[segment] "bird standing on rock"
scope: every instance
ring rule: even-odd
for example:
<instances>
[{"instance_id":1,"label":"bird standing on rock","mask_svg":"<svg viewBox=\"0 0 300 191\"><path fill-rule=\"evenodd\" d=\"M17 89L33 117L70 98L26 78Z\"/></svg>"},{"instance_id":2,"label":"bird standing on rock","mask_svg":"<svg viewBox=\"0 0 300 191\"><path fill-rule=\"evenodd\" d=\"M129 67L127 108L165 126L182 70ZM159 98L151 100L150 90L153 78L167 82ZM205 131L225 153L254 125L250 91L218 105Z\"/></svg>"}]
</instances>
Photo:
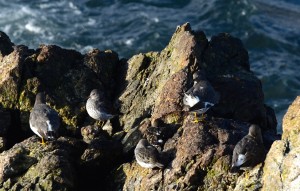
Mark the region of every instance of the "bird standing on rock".
<instances>
[{"instance_id":1,"label":"bird standing on rock","mask_svg":"<svg viewBox=\"0 0 300 191\"><path fill-rule=\"evenodd\" d=\"M252 124L249 129L249 133L240 140L236 145L233 151L232 162L231 171L233 171L237 169L242 168L252 167L263 161L263 160L265 156L265 150L262 137L260 126Z\"/></svg>"},{"instance_id":2,"label":"bird standing on rock","mask_svg":"<svg viewBox=\"0 0 300 191\"><path fill-rule=\"evenodd\" d=\"M110 119L114 117L116 115L111 114L107 105L107 100L105 100L105 98L104 93L97 89L93 89L90 93L89 97L86 103L86 109L89 116L96 120L105 121Z\"/></svg>"},{"instance_id":3,"label":"bird standing on rock","mask_svg":"<svg viewBox=\"0 0 300 191\"><path fill-rule=\"evenodd\" d=\"M159 153L157 149L153 146L145 139L141 139L138 143L134 151L135 157L139 165L145 168L153 168L157 167L159 168L163 168L164 166L163 164L159 162Z\"/></svg>"},{"instance_id":4,"label":"bird standing on rock","mask_svg":"<svg viewBox=\"0 0 300 191\"><path fill-rule=\"evenodd\" d=\"M45 144L44 140L51 140L55 139L55 137L60 126L60 119L58 113L53 109L49 107L46 103L45 95L43 92L39 92L36 96L35 103L33 108L30 114L29 122L31 130L42 139L42 144Z\"/></svg>"},{"instance_id":5,"label":"bird standing on rock","mask_svg":"<svg viewBox=\"0 0 300 191\"><path fill-rule=\"evenodd\" d=\"M194 85L188 90L188 91L184 93L183 103L186 108L188 108L189 111L194 112L195 116L195 122L199 122L197 117L197 113L202 115L213 106L219 102L220 97L219 95L214 89L210 83L206 78L204 73L202 71L198 71L193 74Z\"/></svg>"}]
</instances>

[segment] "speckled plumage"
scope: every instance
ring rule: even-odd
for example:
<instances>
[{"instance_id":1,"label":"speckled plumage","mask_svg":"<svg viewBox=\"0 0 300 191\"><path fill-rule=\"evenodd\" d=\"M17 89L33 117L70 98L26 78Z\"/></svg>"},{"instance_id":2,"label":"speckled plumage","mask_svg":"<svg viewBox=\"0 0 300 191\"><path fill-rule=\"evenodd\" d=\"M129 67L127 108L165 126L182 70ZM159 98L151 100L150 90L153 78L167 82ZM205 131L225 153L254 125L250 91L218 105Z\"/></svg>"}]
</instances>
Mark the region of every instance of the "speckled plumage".
<instances>
[{"instance_id":1,"label":"speckled plumage","mask_svg":"<svg viewBox=\"0 0 300 191\"><path fill-rule=\"evenodd\" d=\"M95 89L91 91L89 98L86 103L86 109L89 116L96 120L100 120L103 121L108 120L114 117L115 115L109 113L109 110L106 101L104 97L104 94L97 89Z\"/></svg>"},{"instance_id":2,"label":"speckled plumage","mask_svg":"<svg viewBox=\"0 0 300 191\"><path fill-rule=\"evenodd\" d=\"M157 149L153 146L145 139L141 139L137 145L134 151L135 157L139 165L145 168L152 168L159 167L157 168L162 168L165 166L160 162L159 161L159 153Z\"/></svg>"},{"instance_id":3,"label":"speckled plumage","mask_svg":"<svg viewBox=\"0 0 300 191\"><path fill-rule=\"evenodd\" d=\"M42 138L43 143L43 139L48 140L54 139L60 126L60 119L58 113L53 109L45 103L45 95L42 91L36 95L36 98L34 106L30 114L29 122L31 130L37 135Z\"/></svg>"},{"instance_id":4,"label":"speckled plumage","mask_svg":"<svg viewBox=\"0 0 300 191\"><path fill-rule=\"evenodd\" d=\"M265 156L265 150L262 138L261 131L260 127L256 125L251 125L249 129L249 133L240 140L236 145L233 152L232 161L232 169L235 168L248 167L252 167L261 162L262 162Z\"/></svg>"}]
</instances>

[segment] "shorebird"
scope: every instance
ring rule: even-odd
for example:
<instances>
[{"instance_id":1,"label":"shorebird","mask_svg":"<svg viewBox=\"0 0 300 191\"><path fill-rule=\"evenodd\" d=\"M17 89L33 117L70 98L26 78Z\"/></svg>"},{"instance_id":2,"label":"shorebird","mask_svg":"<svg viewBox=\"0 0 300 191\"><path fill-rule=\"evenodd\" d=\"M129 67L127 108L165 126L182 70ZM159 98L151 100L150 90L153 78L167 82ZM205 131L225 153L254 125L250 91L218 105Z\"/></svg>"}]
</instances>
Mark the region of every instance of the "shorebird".
<instances>
[{"instance_id":1,"label":"shorebird","mask_svg":"<svg viewBox=\"0 0 300 191\"><path fill-rule=\"evenodd\" d=\"M39 92L36 96L35 103L33 108L30 114L29 121L30 127L32 131L42 139L42 144L45 144L44 140L51 140L55 139L55 137L60 126L60 119L58 114L56 111L46 104L45 94L43 92Z\"/></svg>"},{"instance_id":2,"label":"shorebird","mask_svg":"<svg viewBox=\"0 0 300 191\"><path fill-rule=\"evenodd\" d=\"M252 167L263 161L263 160L265 156L265 150L262 137L261 130L259 126L254 124L249 127L249 131L247 135L242 138L236 145L233 151L232 162L231 170L242 168Z\"/></svg>"},{"instance_id":3,"label":"shorebird","mask_svg":"<svg viewBox=\"0 0 300 191\"><path fill-rule=\"evenodd\" d=\"M208 111L211 107L218 103L220 98L219 94L216 92L210 83L206 78L204 73L201 71L197 71L197 72L193 74L193 78L194 82L193 86L186 92L184 93L183 102L184 106L191 112L194 112L195 116L195 122L199 122L198 117L197 119L197 114L201 114L203 118L203 114Z\"/></svg>"},{"instance_id":4,"label":"shorebird","mask_svg":"<svg viewBox=\"0 0 300 191\"><path fill-rule=\"evenodd\" d=\"M107 105L107 101L105 98L104 93L97 89L93 89L90 93L89 97L86 103L86 109L89 116L96 120L105 121L106 121L116 116L110 113L109 114L109 109Z\"/></svg>"},{"instance_id":5,"label":"shorebird","mask_svg":"<svg viewBox=\"0 0 300 191\"><path fill-rule=\"evenodd\" d=\"M139 165L145 168L152 168L159 167L157 168L162 168L165 166L160 162L159 161L159 153L157 149L153 146L145 139L141 139L138 143L134 151L135 157Z\"/></svg>"},{"instance_id":6,"label":"shorebird","mask_svg":"<svg viewBox=\"0 0 300 191\"><path fill-rule=\"evenodd\" d=\"M166 128L166 127L161 125L161 121L159 118L151 121L151 125L146 129L146 131L144 135L148 142L155 147L160 151L162 150L162 147L166 138L166 133L167 135L169 131L170 133L170 129Z\"/></svg>"}]
</instances>

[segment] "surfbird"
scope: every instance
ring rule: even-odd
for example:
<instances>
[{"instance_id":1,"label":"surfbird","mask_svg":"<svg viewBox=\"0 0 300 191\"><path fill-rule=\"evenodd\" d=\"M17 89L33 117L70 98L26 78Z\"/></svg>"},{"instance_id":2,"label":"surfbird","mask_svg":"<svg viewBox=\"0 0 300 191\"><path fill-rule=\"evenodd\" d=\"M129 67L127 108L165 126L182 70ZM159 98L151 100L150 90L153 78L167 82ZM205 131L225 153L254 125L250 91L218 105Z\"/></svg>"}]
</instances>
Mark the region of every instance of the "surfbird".
<instances>
[{"instance_id":1,"label":"surfbird","mask_svg":"<svg viewBox=\"0 0 300 191\"><path fill-rule=\"evenodd\" d=\"M114 115L109 112L110 110L110 108L108 106L107 101L103 92L102 92L98 89L93 89L90 93L89 97L86 103L86 109L89 116L96 120L105 121L106 121L114 117L116 115Z\"/></svg>"},{"instance_id":2,"label":"surfbird","mask_svg":"<svg viewBox=\"0 0 300 191\"><path fill-rule=\"evenodd\" d=\"M46 104L46 100L44 92L39 92L36 96L35 103L33 108L30 114L29 121L30 127L32 131L42 139L42 144L45 144L44 140L52 140L56 137L58 130L60 126L60 119L58 114L56 111Z\"/></svg>"},{"instance_id":3,"label":"surfbird","mask_svg":"<svg viewBox=\"0 0 300 191\"><path fill-rule=\"evenodd\" d=\"M249 127L249 131L247 135L242 138L236 145L233 151L232 162L231 171L235 171L239 169L245 169L250 168L254 166L263 161L264 158L266 153L265 152L265 148L263 142L260 126L254 124Z\"/></svg>"},{"instance_id":4,"label":"surfbird","mask_svg":"<svg viewBox=\"0 0 300 191\"><path fill-rule=\"evenodd\" d=\"M184 105L187 110L191 112L194 112L195 116L195 122L199 122L197 117L197 113L202 115L206 112L213 106L218 103L220 98L219 93L215 91L215 90L208 80L207 80L205 75L203 71L198 71L193 74L194 85L193 83L193 85L188 91L184 93L183 102Z\"/></svg>"},{"instance_id":5,"label":"surfbird","mask_svg":"<svg viewBox=\"0 0 300 191\"><path fill-rule=\"evenodd\" d=\"M157 168L162 168L165 166L160 162L159 161L159 154L158 150L145 139L141 139L138 143L134 151L135 156L137 163L141 166L145 168L152 168L159 167Z\"/></svg>"}]
</instances>

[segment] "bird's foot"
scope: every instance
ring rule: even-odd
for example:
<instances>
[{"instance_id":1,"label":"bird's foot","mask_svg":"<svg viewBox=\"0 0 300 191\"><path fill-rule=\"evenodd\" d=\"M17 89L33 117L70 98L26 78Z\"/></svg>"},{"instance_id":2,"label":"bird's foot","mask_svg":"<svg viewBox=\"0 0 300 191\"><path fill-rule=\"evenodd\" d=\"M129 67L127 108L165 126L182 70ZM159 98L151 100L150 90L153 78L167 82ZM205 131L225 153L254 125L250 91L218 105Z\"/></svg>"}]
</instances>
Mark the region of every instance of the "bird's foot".
<instances>
[{"instance_id":1,"label":"bird's foot","mask_svg":"<svg viewBox=\"0 0 300 191\"><path fill-rule=\"evenodd\" d=\"M250 177L250 172L247 170L245 170L244 173L245 179L249 179Z\"/></svg>"},{"instance_id":2,"label":"bird's foot","mask_svg":"<svg viewBox=\"0 0 300 191\"><path fill-rule=\"evenodd\" d=\"M104 125L104 121L98 121L94 124L97 126L102 127Z\"/></svg>"},{"instance_id":3,"label":"bird's foot","mask_svg":"<svg viewBox=\"0 0 300 191\"><path fill-rule=\"evenodd\" d=\"M194 116L195 114L194 119L193 123L194 122L195 123L204 122L205 121L206 115L202 114L201 113L201 117L197 117L197 113L195 111Z\"/></svg>"}]
</instances>

